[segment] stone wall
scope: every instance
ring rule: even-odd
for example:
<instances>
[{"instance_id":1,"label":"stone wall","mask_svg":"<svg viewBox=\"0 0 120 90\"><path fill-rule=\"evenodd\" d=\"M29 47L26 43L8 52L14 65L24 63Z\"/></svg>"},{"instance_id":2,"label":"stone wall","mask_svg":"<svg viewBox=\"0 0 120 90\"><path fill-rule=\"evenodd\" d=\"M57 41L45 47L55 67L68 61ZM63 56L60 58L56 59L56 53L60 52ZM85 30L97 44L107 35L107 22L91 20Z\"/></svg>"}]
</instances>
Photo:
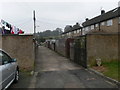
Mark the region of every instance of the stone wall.
<instances>
[{"instance_id":1,"label":"stone wall","mask_svg":"<svg viewBox=\"0 0 120 90\"><path fill-rule=\"evenodd\" d=\"M33 35L3 35L2 38L2 49L9 53L9 54L12 58L16 58L18 62L20 69L21 70L23 70L30 71L34 69L34 58L35 60L34 54L34 50L33 39Z\"/></svg>"},{"instance_id":2,"label":"stone wall","mask_svg":"<svg viewBox=\"0 0 120 90\"><path fill-rule=\"evenodd\" d=\"M89 65L94 64L96 59L99 58L103 61L105 61L118 60L118 34L88 34L87 37L87 57L88 63Z\"/></svg>"},{"instance_id":3,"label":"stone wall","mask_svg":"<svg viewBox=\"0 0 120 90\"><path fill-rule=\"evenodd\" d=\"M64 56L66 56L65 47L65 43L66 39L58 39L57 41L56 39L55 46L55 50L60 54Z\"/></svg>"}]
</instances>

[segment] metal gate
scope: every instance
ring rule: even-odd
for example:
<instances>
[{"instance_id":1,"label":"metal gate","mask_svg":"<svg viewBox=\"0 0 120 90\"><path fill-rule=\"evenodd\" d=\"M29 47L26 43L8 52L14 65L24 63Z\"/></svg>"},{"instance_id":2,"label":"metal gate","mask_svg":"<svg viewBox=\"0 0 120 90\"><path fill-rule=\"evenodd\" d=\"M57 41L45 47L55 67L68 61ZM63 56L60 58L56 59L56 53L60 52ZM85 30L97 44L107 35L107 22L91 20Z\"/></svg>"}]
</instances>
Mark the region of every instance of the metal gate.
<instances>
[{"instance_id":1,"label":"metal gate","mask_svg":"<svg viewBox=\"0 0 120 90\"><path fill-rule=\"evenodd\" d=\"M87 68L87 61L86 48L86 36L85 35L83 36L78 37L75 39L74 52L74 62L75 62L84 67Z\"/></svg>"}]
</instances>

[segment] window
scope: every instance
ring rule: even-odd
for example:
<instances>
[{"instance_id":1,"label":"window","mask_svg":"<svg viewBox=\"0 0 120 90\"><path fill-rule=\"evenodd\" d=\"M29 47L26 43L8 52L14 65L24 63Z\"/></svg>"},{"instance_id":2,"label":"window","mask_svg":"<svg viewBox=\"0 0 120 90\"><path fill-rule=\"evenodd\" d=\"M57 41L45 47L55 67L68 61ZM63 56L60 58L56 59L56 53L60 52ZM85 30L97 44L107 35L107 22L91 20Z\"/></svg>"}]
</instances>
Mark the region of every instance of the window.
<instances>
[{"instance_id":1,"label":"window","mask_svg":"<svg viewBox=\"0 0 120 90\"><path fill-rule=\"evenodd\" d=\"M104 26L105 24L105 22L101 22L101 25Z\"/></svg>"},{"instance_id":2,"label":"window","mask_svg":"<svg viewBox=\"0 0 120 90\"><path fill-rule=\"evenodd\" d=\"M61 36L64 37L64 35Z\"/></svg>"},{"instance_id":3,"label":"window","mask_svg":"<svg viewBox=\"0 0 120 90\"><path fill-rule=\"evenodd\" d=\"M85 31L88 31L88 27L85 27Z\"/></svg>"},{"instance_id":4,"label":"window","mask_svg":"<svg viewBox=\"0 0 120 90\"><path fill-rule=\"evenodd\" d=\"M77 30L77 33L79 33L79 30Z\"/></svg>"},{"instance_id":5,"label":"window","mask_svg":"<svg viewBox=\"0 0 120 90\"><path fill-rule=\"evenodd\" d=\"M98 24L95 24L95 27L98 27Z\"/></svg>"},{"instance_id":6,"label":"window","mask_svg":"<svg viewBox=\"0 0 120 90\"><path fill-rule=\"evenodd\" d=\"M85 28L82 28L82 35L84 35Z\"/></svg>"},{"instance_id":7,"label":"window","mask_svg":"<svg viewBox=\"0 0 120 90\"><path fill-rule=\"evenodd\" d=\"M91 25L91 30L94 29L94 25Z\"/></svg>"},{"instance_id":8,"label":"window","mask_svg":"<svg viewBox=\"0 0 120 90\"><path fill-rule=\"evenodd\" d=\"M70 33L67 33L67 37L69 34Z\"/></svg>"},{"instance_id":9,"label":"window","mask_svg":"<svg viewBox=\"0 0 120 90\"><path fill-rule=\"evenodd\" d=\"M108 20L107 22L107 26L112 26L113 23L112 20Z\"/></svg>"},{"instance_id":10,"label":"window","mask_svg":"<svg viewBox=\"0 0 120 90\"><path fill-rule=\"evenodd\" d=\"M85 29L86 28L82 28L83 32Z\"/></svg>"},{"instance_id":11,"label":"window","mask_svg":"<svg viewBox=\"0 0 120 90\"><path fill-rule=\"evenodd\" d=\"M2 64L5 64L10 63L11 59L6 53L2 52Z\"/></svg>"},{"instance_id":12,"label":"window","mask_svg":"<svg viewBox=\"0 0 120 90\"><path fill-rule=\"evenodd\" d=\"M69 32L69 35L71 35L71 32Z\"/></svg>"},{"instance_id":13,"label":"window","mask_svg":"<svg viewBox=\"0 0 120 90\"><path fill-rule=\"evenodd\" d=\"M76 32L77 31L74 31L74 35Z\"/></svg>"},{"instance_id":14,"label":"window","mask_svg":"<svg viewBox=\"0 0 120 90\"><path fill-rule=\"evenodd\" d=\"M85 30L83 30L82 33L82 35L85 35Z\"/></svg>"},{"instance_id":15,"label":"window","mask_svg":"<svg viewBox=\"0 0 120 90\"><path fill-rule=\"evenodd\" d=\"M0 65L2 65L2 52L0 52Z\"/></svg>"}]
</instances>

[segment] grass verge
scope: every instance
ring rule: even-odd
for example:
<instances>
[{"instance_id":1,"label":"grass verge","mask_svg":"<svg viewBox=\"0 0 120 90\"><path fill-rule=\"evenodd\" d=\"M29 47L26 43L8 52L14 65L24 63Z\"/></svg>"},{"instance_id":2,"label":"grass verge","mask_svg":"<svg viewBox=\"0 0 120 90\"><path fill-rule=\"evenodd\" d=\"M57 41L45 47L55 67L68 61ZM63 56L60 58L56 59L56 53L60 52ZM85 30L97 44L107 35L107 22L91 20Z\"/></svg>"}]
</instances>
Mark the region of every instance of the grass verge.
<instances>
[{"instance_id":1,"label":"grass verge","mask_svg":"<svg viewBox=\"0 0 120 90\"><path fill-rule=\"evenodd\" d=\"M118 61L111 61L109 62L102 62L102 66L93 66L92 68L98 71L99 72L103 73L104 75L109 77L118 81L120 81L119 76L119 67L118 63L119 65Z\"/></svg>"}]
</instances>

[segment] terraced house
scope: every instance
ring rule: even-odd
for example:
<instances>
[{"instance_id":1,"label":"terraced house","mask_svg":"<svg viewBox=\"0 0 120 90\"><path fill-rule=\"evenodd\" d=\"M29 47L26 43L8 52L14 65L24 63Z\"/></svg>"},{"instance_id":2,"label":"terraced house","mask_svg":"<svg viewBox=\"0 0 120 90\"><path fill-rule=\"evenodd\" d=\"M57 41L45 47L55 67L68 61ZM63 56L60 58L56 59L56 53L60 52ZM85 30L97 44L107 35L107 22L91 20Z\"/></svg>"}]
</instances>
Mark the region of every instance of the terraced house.
<instances>
[{"instance_id":1,"label":"terraced house","mask_svg":"<svg viewBox=\"0 0 120 90\"><path fill-rule=\"evenodd\" d=\"M116 7L118 8L115 8L107 12L106 12L103 10L101 10L101 15L95 17L91 19L89 19L87 18L85 22L82 23L83 29L83 35L87 36L86 37L86 44L87 60L87 64L91 65L95 63L97 59L101 59L103 61L101 62L107 61L107 62L111 61L118 60L118 37L120 30L120 7Z\"/></svg>"},{"instance_id":2,"label":"terraced house","mask_svg":"<svg viewBox=\"0 0 120 90\"><path fill-rule=\"evenodd\" d=\"M66 29L62 34L63 37L66 36L64 37L71 38L82 35L82 28L77 22L76 24L72 26L68 26L70 27Z\"/></svg>"},{"instance_id":3,"label":"terraced house","mask_svg":"<svg viewBox=\"0 0 120 90\"><path fill-rule=\"evenodd\" d=\"M106 12L103 10L101 10L101 15L100 15L89 20L90 19L86 19L86 21L82 24L83 26L83 34L91 33L92 31L92 33L95 32L112 33L118 33L119 31L118 32L119 29L117 28L120 28L120 7L118 7L114 9L107 12Z\"/></svg>"}]
</instances>

